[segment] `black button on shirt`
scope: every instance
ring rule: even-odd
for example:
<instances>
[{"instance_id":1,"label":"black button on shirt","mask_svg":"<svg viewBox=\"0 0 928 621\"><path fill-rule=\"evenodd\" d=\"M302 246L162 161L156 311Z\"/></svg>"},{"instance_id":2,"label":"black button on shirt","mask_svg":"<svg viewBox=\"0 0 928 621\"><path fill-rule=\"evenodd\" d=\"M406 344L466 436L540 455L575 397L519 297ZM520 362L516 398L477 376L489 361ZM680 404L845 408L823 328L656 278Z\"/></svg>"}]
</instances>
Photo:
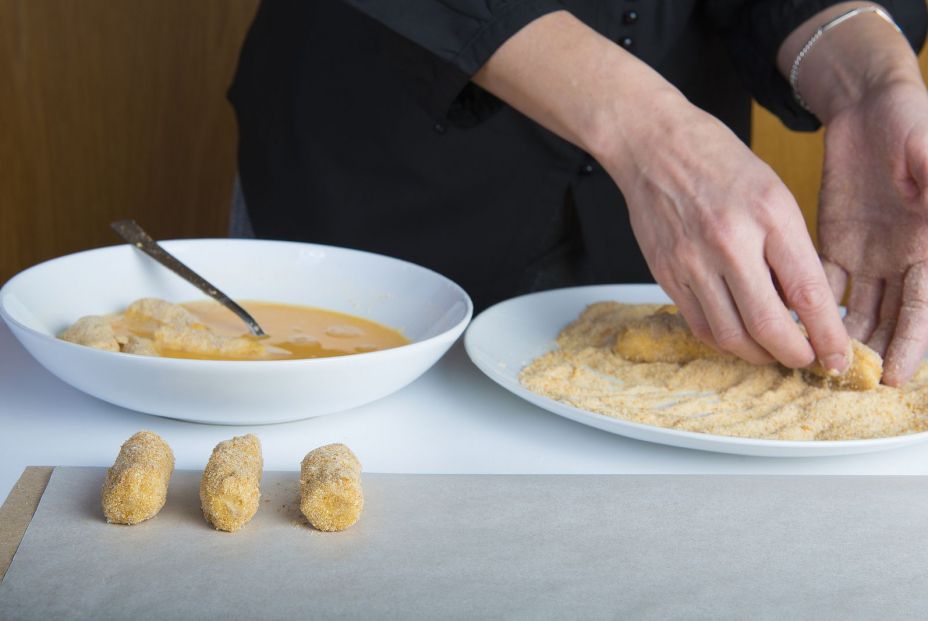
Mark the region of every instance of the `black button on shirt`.
<instances>
[{"instance_id":1,"label":"black button on shirt","mask_svg":"<svg viewBox=\"0 0 928 621\"><path fill-rule=\"evenodd\" d=\"M575 0L392 0L273 0L263 2L245 41L230 97L240 126L239 169L249 213L257 236L348 246L396 256L428 266L459 282L473 297L478 309L521 292L572 284L649 281L651 277L631 232L622 195L607 174L586 174L589 155L547 131L468 81L506 39L539 16L565 8L608 38L625 46L628 14L635 12L634 52L676 86L695 104L716 115L746 141L749 135L751 94L794 129L815 129L818 121L794 103L788 85L775 68L775 54L781 42L798 24L837 0L660 0L633 4ZM921 44L926 18L923 0L881 1L901 25L914 46Z\"/></svg>"}]
</instances>

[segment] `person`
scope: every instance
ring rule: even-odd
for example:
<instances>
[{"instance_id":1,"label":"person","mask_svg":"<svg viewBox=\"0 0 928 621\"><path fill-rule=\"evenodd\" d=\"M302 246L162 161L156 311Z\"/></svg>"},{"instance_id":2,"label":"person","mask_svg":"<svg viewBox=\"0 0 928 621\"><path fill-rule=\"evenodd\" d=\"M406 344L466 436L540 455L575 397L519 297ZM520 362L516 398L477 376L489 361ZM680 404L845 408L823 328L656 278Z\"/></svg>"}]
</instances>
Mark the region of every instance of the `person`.
<instances>
[{"instance_id":1,"label":"person","mask_svg":"<svg viewBox=\"0 0 928 621\"><path fill-rule=\"evenodd\" d=\"M676 303L695 334L707 344L755 363L777 361L795 369L818 360L835 373L847 368L848 336L863 340L885 356L884 383L900 387L914 374L928 344L928 101L914 52L925 41L926 7L922 0L888 0L882 3L823 0L677 0L601 3L590 0L455 0L370 2L363 0L277 0L262 4L247 37L230 95L240 127L239 166L244 197L255 235L363 248L404 258L443 272L469 290L478 309L517 293L571 284L648 281L652 275ZM774 173L748 149L751 94L795 130L826 127L824 173L818 219L820 261L793 197ZM842 324L837 303L847 294L847 314ZM794 310L808 333L806 337L791 317Z\"/></svg>"}]
</instances>

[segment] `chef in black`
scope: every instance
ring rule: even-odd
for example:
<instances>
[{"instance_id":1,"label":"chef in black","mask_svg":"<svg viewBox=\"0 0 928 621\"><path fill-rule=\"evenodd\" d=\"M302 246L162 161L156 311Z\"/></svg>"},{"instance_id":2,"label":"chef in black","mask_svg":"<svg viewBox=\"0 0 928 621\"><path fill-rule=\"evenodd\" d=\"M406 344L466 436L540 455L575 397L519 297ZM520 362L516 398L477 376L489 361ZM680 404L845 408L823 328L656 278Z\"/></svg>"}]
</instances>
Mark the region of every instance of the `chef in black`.
<instances>
[{"instance_id":1,"label":"chef in black","mask_svg":"<svg viewBox=\"0 0 928 621\"><path fill-rule=\"evenodd\" d=\"M230 95L240 126L239 167L248 216L257 236L362 248L414 261L446 274L470 292L478 309L518 293L573 284L658 281L675 301L696 335L711 345L757 363L777 360L793 368L819 361L839 373L847 367L848 335L864 340L886 356L885 383L901 385L913 374L928 344L928 101L913 51L925 39L926 11L924 1L740 0L264 0L247 38ZM775 174L747 149L752 95L795 130L826 126L826 159L819 218L820 262L794 200ZM850 296L843 325L835 301ZM808 341L790 319L795 310L808 332Z\"/></svg>"}]
</instances>

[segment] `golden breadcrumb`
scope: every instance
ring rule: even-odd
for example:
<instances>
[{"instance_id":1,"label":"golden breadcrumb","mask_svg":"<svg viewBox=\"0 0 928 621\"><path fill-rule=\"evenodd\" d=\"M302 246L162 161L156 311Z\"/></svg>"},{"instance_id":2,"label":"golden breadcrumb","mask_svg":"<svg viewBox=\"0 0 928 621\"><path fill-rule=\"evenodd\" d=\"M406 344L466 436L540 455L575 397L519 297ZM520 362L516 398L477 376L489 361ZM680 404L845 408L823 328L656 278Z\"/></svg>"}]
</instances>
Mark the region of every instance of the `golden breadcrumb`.
<instances>
[{"instance_id":1,"label":"golden breadcrumb","mask_svg":"<svg viewBox=\"0 0 928 621\"><path fill-rule=\"evenodd\" d=\"M258 508L260 500L260 484L263 467L263 461L260 440L251 433L221 442L215 447L203 473L200 488L201 507L205 518L218 530L232 532L240 528L252 519Z\"/></svg>"},{"instance_id":2,"label":"golden breadcrumb","mask_svg":"<svg viewBox=\"0 0 928 621\"><path fill-rule=\"evenodd\" d=\"M604 302L589 306L557 336L558 348L533 360L520 372L520 381L527 389L577 408L638 423L696 432L755 438L791 440L842 440L887 437L928 430L928 365L923 363L913 379L901 389L878 384L881 366L878 354L855 341L850 369L843 376L821 378L812 370L791 370L776 364L756 366L732 356L693 357L694 346L673 313L656 305L634 305ZM679 356L659 342L652 343L659 355L647 350L648 340L667 333L675 344L684 343ZM616 352L636 352L637 360L627 359Z\"/></svg>"},{"instance_id":3,"label":"golden breadcrumb","mask_svg":"<svg viewBox=\"0 0 928 621\"><path fill-rule=\"evenodd\" d=\"M154 517L164 505L170 480L174 467L174 455L168 444L157 434L147 431L140 431L129 438L122 446L114 464L108 471L103 487L101 500L104 515L109 523L134 524Z\"/></svg>"},{"instance_id":4,"label":"golden breadcrumb","mask_svg":"<svg viewBox=\"0 0 928 621\"><path fill-rule=\"evenodd\" d=\"M316 449L307 454L301 463L301 510L313 527L323 531L341 531L353 525L359 519L364 503L361 485L361 464L353 452L343 444L330 444Z\"/></svg>"}]
</instances>

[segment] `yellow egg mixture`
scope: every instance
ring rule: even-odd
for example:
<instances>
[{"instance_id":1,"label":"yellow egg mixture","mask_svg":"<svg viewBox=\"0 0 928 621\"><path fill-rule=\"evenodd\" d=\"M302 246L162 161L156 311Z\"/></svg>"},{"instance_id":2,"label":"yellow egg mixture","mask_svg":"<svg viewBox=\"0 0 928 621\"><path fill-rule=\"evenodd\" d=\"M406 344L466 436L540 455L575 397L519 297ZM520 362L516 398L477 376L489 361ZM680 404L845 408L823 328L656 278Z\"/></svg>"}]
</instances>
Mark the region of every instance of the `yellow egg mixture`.
<instances>
[{"instance_id":1,"label":"yellow egg mixture","mask_svg":"<svg viewBox=\"0 0 928 621\"><path fill-rule=\"evenodd\" d=\"M312 307L255 301L239 302L256 320L269 336L265 338L253 337L239 318L226 308L211 300L174 304L154 298L143 298L132 303L122 314L84 316L58 336L65 340L105 350L144 355L178 358L224 360L278 360L328 357L381 350L408 344L409 340L396 330L373 321L350 315Z\"/></svg>"}]
</instances>

